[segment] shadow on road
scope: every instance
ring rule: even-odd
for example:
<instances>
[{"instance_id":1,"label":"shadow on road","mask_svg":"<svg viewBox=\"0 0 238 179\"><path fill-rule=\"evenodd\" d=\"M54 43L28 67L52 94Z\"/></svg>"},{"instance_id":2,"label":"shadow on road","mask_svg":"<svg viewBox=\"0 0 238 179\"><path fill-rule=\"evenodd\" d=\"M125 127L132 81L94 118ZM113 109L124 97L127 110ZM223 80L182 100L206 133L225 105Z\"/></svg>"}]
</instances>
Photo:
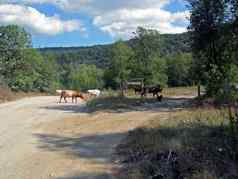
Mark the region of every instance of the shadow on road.
<instances>
[{"instance_id":1,"label":"shadow on road","mask_svg":"<svg viewBox=\"0 0 238 179\"><path fill-rule=\"evenodd\" d=\"M85 105L65 104L59 104L52 106L44 107L44 109L51 110L68 112L69 113L90 113L104 111L111 113L121 113L135 111L146 111L163 112L167 112L176 110L180 110L189 107L191 107L191 98L183 98L185 97L177 98L165 98L160 102L157 100L153 98L142 99L138 98L128 98L110 97L106 97L104 98L98 98L93 100L89 102Z\"/></svg>"},{"instance_id":2,"label":"shadow on road","mask_svg":"<svg viewBox=\"0 0 238 179\"><path fill-rule=\"evenodd\" d=\"M73 104L66 104L60 103L62 104L59 104L51 106L41 107L41 108L49 110L62 111L66 112L67 113L88 113L88 109L85 105L79 104L81 105Z\"/></svg>"},{"instance_id":3,"label":"shadow on road","mask_svg":"<svg viewBox=\"0 0 238 179\"><path fill-rule=\"evenodd\" d=\"M94 134L96 135L83 136L67 137L56 135L39 134L35 134L35 136L39 141L40 142L38 146L40 149L45 150L56 152L65 152L63 153L70 156L77 157L87 159L92 159L105 163L109 162L111 161L107 161L115 146L114 145L120 142L120 141L125 134L121 133L116 133L114 134L106 134L100 135Z\"/></svg>"},{"instance_id":4,"label":"shadow on road","mask_svg":"<svg viewBox=\"0 0 238 179\"><path fill-rule=\"evenodd\" d=\"M82 136L81 137L79 133L76 137L66 137L57 135L37 134L33 134L39 141L38 148L45 151L56 152L71 160L79 160L79 165L89 165L89 166L94 164L99 167L99 172L103 168L107 166L113 166L113 161L114 151L116 146L122 139L125 135L125 133L113 133L115 134L92 135ZM65 176L57 178L60 179L107 179L112 178L113 173L98 173L95 171L95 167L91 167L93 168L88 168L89 172L91 170L93 171L89 173L79 172L75 173L72 172Z\"/></svg>"},{"instance_id":5,"label":"shadow on road","mask_svg":"<svg viewBox=\"0 0 238 179\"><path fill-rule=\"evenodd\" d=\"M56 179L110 179L112 178L111 174L95 173L91 172L93 173L88 173L76 174L65 177L59 177Z\"/></svg>"}]
</instances>

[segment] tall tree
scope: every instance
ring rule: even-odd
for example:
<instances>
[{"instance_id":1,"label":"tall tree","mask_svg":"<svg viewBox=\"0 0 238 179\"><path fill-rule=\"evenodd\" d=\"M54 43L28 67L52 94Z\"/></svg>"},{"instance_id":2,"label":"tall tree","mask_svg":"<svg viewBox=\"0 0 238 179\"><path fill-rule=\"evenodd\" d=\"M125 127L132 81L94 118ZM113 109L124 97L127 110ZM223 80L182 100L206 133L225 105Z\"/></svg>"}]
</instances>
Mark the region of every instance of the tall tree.
<instances>
[{"instance_id":1,"label":"tall tree","mask_svg":"<svg viewBox=\"0 0 238 179\"><path fill-rule=\"evenodd\" d=\"M227 5L226 0L189 0L191 7L191 17L190 19L191 23L190 27L191 35L193 41L192 45L194 57L195 60L199 60L198 64L197 68L201 71L206 74L207 80L207 91L208 95L215 95L219 93L223 86L229 70L229 59L225 54L225 48L226 40L223 35L224 25L226 22L226 15Z\"/></svg>"},{"instance_id":2,"label":"tall tree","mask_svg":"<svg viewBox=\"0 0 238 179\"><path fill-rule=\"evenodd\" d=\"M153 77L153 59L160 56L160 48L161 42L159 33L155 30L145 29L141 27L138 27L137 31L136 31L134 40L135 42L134 48L135 54L133 60L133 69L132 67L134 77L145 78L145 83L150 83L150 82Z\"/></svg>"},{"instance_id":3,"label":"tall tree","mask_svg":"<svg viewBox=\"0 0 238 179\"><path fill-rule=\"evenodd\" d=\"M109 73L111 75L112 79L116 85L120 86L121 92L122 90L122 95L124 95L123 92L123 82L127 80L128 80L131 71L130 66L131 68L131 60L133 56L133 51L125 42L119 41L115 43L112 50L112 62L110 66Z\"/></svg>"},{"instance_id":4,"label":"tall tree","mask_svg":"<svg viewBox=\"0 0 238 179\"><path fill-rule=\"evenodd\" d=\"M8 26L1 26L0 29L0 73L7 82L8 83L10 83L12 78L16 75L16 72L21 69L24 69L25 64L24 57L24 49L31 47L31 38L29 34L22 28L18 26L14 25L10 25Z\"/></svg>"}]
</instances>

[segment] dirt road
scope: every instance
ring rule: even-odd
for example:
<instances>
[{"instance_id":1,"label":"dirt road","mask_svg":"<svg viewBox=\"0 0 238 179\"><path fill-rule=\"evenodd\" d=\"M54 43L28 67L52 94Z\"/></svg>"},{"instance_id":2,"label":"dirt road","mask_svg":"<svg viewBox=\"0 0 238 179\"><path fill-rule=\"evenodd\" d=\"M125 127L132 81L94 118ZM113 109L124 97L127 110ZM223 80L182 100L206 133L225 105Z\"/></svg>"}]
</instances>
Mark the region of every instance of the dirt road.
<instances>
[{"instance_id":1,"label":"dirt road","mask_svg":"<svg viewBox=\"0 0 238 179\"><path fill-rule=\"evenodd\" d=\"M62 179L67 178L71 179L75 178L82 179L108 179L112 178L113 169L117 167L116 163L112 158L115 146L120 142L122 138L126 136L127 132L159 116L164 117L167 115L166 109L171 110L171 106L165 107L165 111L149 111L151 110L122 112L118 113L100 112L92 114L87 113L84 104L57 104L58 97L34 97L20 100L15 102L6 103L0 105L0 179L38 179L57 178Z\"/></svg>"}]
</instances>

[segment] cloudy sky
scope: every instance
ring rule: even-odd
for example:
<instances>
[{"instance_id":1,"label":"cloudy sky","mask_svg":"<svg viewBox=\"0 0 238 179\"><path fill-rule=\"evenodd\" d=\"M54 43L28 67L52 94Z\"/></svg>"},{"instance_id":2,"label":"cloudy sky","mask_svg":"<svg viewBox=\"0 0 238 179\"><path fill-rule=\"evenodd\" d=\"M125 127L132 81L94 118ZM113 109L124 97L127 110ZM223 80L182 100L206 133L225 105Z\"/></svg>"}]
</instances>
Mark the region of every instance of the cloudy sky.
<instances>
[{"instance_id":1,"label":"cloudy sky","mask_svg":"<svg viewBox=\"0 0 238 179\"><path fill-rule=\"evenodd\" d=\"M86 46L96 44L103 44L110 43L118 39L128 39L132 37L132 34L138 26L149 28L156 29L162 33L180 33L185 32L187 27L189 14L187 10L184 0L0 0L0 25L17 24L26 28L26 30L32 34L33 44L35 47L58 46Z\"/></svg>"}]
</instances>

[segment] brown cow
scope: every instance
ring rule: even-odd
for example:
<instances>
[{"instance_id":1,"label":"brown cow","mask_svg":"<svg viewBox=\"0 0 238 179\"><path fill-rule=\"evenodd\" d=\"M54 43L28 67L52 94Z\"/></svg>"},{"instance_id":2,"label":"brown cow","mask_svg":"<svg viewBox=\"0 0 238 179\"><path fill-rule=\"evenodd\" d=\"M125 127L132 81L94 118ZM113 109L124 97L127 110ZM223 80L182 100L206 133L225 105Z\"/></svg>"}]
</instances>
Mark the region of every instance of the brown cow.
<instances>
[{"instance_id":1,"label":"brown cow","mask_svg":"<svg viewBox=\"0 0 238 179\"><path fill-rule=\"evenodd\" d=\"M75 103L73 102L77 103L77 99L78 97L82 99L83 100L85 100L85 98L83 94L79 92L71 90L62 90L60 94L61 96L60 95L60 99L59 103L61 103L63 97L66 104L67 103L67 99L65 98L71 97L72 99L72 103ZM58 93L60 90L57 90Z\"/></svg>"}]
</instances>

